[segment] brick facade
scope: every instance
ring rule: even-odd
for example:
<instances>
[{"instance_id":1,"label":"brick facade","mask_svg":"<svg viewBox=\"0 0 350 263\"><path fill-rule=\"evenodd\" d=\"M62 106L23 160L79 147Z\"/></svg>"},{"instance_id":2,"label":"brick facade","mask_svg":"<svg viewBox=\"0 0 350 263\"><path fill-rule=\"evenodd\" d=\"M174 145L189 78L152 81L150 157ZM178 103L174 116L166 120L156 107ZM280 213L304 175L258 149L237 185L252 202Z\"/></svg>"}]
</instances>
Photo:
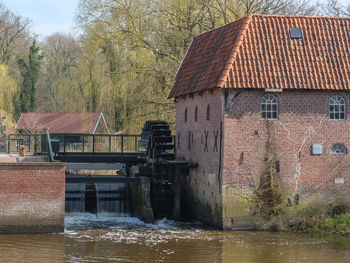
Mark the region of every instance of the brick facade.
<instances>
[{"instance_id":1,"label":"brick facade","mask_svg":"<svg viewBox=\"0 0 350 263\"><path fill-rule=\"evenodd\" d=\"M191 170L189 175L182 184L182 195L186 201L181 204L185 208L185 213L202 221L215 225L220 226L222 221L221 212L222 203L219 177L220 153L220 128L223 116L222 111L221 91L217 90L212 92L205 92L201 95L196 95L192 97L178 98L176 105L176 130L177 146L176 144L177 157L199 164L197 168ZM210 120L207 120L207 108L210 104ZM195 109L196 105L198 112L197 121L195 121ZM185 123L185 110L187 107L187 120Z\"/></svg>"},{"instance_id":2,"label":"brick facade","mask_svg":"<svg viewBox=\"0 0 350 263\"><path fill-rule=\"evenodd\" d=\"M261 118L260 102L265 92L261 90L246 89L216 90L212 92L204 92L200 95L196 94L191 97L178 97L176 105L177 120L176 125L176 134L180 141L180 148L177 147L177 156L198 163L198 168L192 169L187 180L183 185L183 191L190 200L187 210L198 220L225 228L248 228L254 226L254 217L252 216L254 192L259 183L260 176L265 166L265 160L267 136L267 122ZM284 90L284 92L270 93L278 99L279 109L279 119L271 122L271 134L274 157L279 168L278 179L285 199L289 199L291 207L301 207L319 202L324 204L328 202L350 202L350 155L336 155L329 153L333 144L342 143L350 150L350 126L349 115L350 93L333 91L302 91ZM334 95L341 95L346 99L346 120L342 121L329 120L329 98ZM322 155L311 155L311 144L322 144ZM206 106L211 105L211 121L206 121ZM222 148L220 161L220 129L222 124ZM194 121L195 106L198 106L198 120ZM345 183L334 184L337 177ZM187 122L184 122L184 113L187 107ZM207 148L205 150L205 137L207 133ZM217 139L217 149L213 148ZM217 130L219 137L215 139ZM188 148L189 137L191 144Z\"/></svg>"},{"instance_id":3,"label":"brick facade","mask_svg":"<svg viewBox=\"0 0 350 263\"><path fill-rule=\"evenodd\" d=\"M0 163L0 233L51 233L64 231L65 195L65 165L61 163Z\"/></svg>"}]
</instances>

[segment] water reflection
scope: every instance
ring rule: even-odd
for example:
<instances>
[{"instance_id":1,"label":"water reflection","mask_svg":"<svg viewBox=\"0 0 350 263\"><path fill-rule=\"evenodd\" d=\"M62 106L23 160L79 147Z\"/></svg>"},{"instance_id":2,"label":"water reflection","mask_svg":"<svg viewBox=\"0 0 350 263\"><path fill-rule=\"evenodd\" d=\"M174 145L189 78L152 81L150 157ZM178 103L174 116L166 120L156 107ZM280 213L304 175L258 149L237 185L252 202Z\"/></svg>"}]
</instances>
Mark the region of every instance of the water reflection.
<instances>
[{"instance_id":1,"label":"water reflection","mask_svg":"<svg viewBox=\"0 0 350 263\"><path fill-rule=\"evenodd\" d=\"M13 263L25 262L38 263L43 263L54 262L56 263L65 262L65 238L63 234L61 235L0 235L0 262Z\"/></svg>"},{"instance_id":2,"label":"water reflection","mask_svg":"<svg viewBox=\"0 0 350 263\"><path fill-rule=\"evenodd\" d=\"M162 220L154 224L146 224L134 218L97 218L91 215L87 217L75 218L66 218L66 233L61 235L9 235L0 236L0 262L93 262L177 262L184 263L190 262L211 263L216 262L221 263L238 262L246 263L315 262L319 263L338 262L350 262L350 246L339 246L324 239L283 233L247 232L225 232L201 229L198 225L177 223L172 221Z\"/></svg>"}]
</instances>

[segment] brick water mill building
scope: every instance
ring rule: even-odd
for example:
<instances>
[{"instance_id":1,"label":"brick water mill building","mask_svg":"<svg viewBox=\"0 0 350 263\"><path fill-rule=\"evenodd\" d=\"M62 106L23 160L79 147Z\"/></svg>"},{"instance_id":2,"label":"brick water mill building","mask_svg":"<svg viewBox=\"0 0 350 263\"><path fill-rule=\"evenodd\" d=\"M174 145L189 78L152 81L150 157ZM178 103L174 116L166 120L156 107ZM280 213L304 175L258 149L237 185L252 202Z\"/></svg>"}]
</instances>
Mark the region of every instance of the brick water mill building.
<instances>
[{"instance_id":1,"label":"brick water mill building","mask_svg":"<svg viewBox=\"0 0 350 263\"><path fill-rule=\"evenodd\" d=\"M182 195L187 201L182 203L186 212L201 221L227 229L254 228L254 197L262 173L266 167L267 141L270 137L279 186L287 203L287 214L302 208L314 207L332 202L348 203L350 199L350 54L350 18L250 15L234 22L200 35L194 38L178 71L169 97L176 100L176 144L177 156L198 164L182 182Z\"/></svg>"}]
</instances>

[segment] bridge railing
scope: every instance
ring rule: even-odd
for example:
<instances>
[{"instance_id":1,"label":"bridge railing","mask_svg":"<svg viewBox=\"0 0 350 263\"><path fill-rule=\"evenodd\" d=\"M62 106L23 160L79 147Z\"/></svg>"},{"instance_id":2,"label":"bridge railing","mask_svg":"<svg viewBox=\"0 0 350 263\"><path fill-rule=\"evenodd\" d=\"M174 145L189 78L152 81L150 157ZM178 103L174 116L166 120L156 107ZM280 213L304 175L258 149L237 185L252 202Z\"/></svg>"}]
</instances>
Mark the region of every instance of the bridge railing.
<instances>
[{"instance_id":1,"label":"bridge railing","mask_svg":"<svg viewBox=\"0 0 350 263\"><path fill-rule=\"evenodd\" d=\"M111 153L133 153L138 152L138 144L140 139L140 135L120 134L54 134L50 133L48 139L47 134L14 134L8 135L7 148L7 152L18 152L21 145L25 145L25 152L40 154L44 154L48 153L48 142L58 145L58 149L53 147L52 151L57 153L67 153L71 152L74 153L85 152L96 153L100 152Z\"/></svg>"},{"instance_id":2,"label":"bridge railing","mask_svg":"<svg viewBox=\"0 0 350 263\"><path fill-rule=\"evenodd\" d=\"M59 153L77 152L76 153L82 152L99 153L97 152L116 153L123 153L138 152L138 142L140 139L140 135L118 134L49 134L52 141L59 141Z\"/></svg>"},{"instance_id":3,"label":"bridge railing","mask_svg":"<svg viewBox=\"0 0 350 263\"><path fill-rule=\"evenodd\" d=\"M8 153L15 152L19 152L20 147L22 144L25 148L25 152L38 153L38 154L45 153L47 149L46 145L47 143L47 139L46 134L9 134L7 138L7 151Z\"/></svg>"}]
</instances>

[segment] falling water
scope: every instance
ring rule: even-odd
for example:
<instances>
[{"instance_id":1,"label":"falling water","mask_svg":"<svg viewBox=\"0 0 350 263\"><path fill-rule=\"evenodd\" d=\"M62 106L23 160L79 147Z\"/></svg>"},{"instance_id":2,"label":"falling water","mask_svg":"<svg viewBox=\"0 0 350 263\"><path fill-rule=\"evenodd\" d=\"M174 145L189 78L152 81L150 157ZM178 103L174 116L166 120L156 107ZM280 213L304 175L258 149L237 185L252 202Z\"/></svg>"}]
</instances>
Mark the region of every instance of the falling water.
<instances>
[{"instance_id":1,"label":"falling water","mask_svg":"<svg viewBox=\"0 0 350 263\"><path fill-rule=\"evenodd\" d=\"M72 215L79 215L84 213L85 211L85 183L69 183L67 184L66 185L66 192L65 207L66 213L68 213Z\"/></svg>"},{"instance_id":2,"label":"falling water","mask_svg":"<svg viewBox=\"0 0 350 263\"><path fill-rule=\"evenodd\" d=\"M128 197L127 185L122 183L95 183L96 188L97 208L97 216L130 216L129 202Z\"/></svg>"}]
</instances>

